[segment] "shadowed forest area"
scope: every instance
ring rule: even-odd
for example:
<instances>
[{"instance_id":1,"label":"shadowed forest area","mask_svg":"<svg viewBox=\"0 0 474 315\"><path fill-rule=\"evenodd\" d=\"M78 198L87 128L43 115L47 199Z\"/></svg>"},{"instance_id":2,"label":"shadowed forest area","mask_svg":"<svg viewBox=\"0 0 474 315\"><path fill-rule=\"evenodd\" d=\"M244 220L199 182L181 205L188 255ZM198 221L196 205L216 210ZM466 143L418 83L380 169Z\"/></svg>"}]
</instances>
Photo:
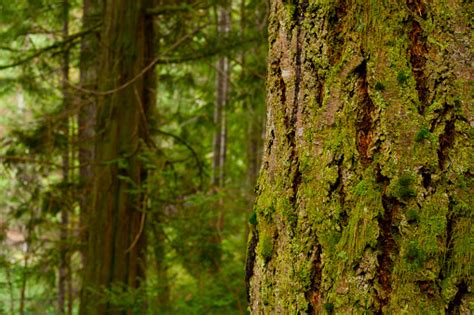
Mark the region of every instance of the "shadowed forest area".
<instances>
[{"instance_id":1,"label":"shadowed forest area","mask_svg":"<svg viewBox=\"0 0 474 315\"><path fill-rule=\"evenodd\" d=\"M474 263L473 202L473 94L472 1L454 0L329 0L0 0L0 314L226 314L470 314L474 313L473 274Z\"/></svg>"}]
</instances>

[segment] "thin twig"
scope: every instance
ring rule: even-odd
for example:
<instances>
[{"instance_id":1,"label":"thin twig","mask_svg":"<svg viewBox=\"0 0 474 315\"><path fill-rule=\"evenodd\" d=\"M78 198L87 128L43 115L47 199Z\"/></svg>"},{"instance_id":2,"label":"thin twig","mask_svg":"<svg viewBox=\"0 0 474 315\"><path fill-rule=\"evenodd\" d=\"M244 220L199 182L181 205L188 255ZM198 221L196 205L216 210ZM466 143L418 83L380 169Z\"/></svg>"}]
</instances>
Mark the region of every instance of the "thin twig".
<instances>
[{"instance_id":1,"label":"thin twig","mask_svg":"<svg viewBox=\"0 0 474 315\"><path fill-rule=\"evenodd\" d=\"M130 247L124 252L127 253L133 249L137 243L143 231L145 223L146 216L146 212L142 212L142 213L139 230L136 236Z\"/></svg>"}]
</instances>

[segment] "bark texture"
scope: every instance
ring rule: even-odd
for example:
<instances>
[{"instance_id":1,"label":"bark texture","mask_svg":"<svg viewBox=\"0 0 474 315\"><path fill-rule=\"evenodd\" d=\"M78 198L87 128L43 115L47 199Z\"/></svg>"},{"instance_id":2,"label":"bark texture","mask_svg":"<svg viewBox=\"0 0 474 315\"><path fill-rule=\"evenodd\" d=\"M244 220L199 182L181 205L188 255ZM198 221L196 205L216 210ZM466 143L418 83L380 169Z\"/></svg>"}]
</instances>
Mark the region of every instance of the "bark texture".
<instances>
[{"instance_id":1,"label":"bark texture","mask_svg":"<svg viewBox=\"0 0 474 315\"><path fill-rule=\"evenodd\" d=\"M255 209L257 217L249 242L247 265L250 305L253 314L367 314L466 314L473 311L472 278L473 252L472 209L472 76L472 43L470 27L471 2L457 0L431 2L420 0L394 1L294 1L272 0L269 24L270 55L268 59L266 144Z\"/></svg>"},{"instance_id":2,"label":"bark texture","mask_svg":"<svg viewBox=\"0 0 474 315\"><path fill-rule=\"evenodd\" d=\"M87 242L87 214L91 212L92 202L94 153L96 112L97 96L91 93L82 93L80 100L80 104L78 116L78 137L79 149L78 156L80 168L79 173L81 190L79 203L80 209L81 253L83 265L85 265L87 252L85 247ZM80 58L80 84L82 88L89 90L97 90L97 79L99 63L98 56L100 32L98 31L87 35L82 38ZM101 19L100 12L102 7L101 0L83 0L83 16L82 21L84 29L98 25Z\"/></svg>"},{"instance_id":3,"label":"bark texture","mask_svg":"<svg viewBox=\"0 0 474 315\"><path fill-rule=\"evenodd\" d=\"M154 36L152 19L144 14L146 8L152 7L152 0L122 1L104 1L103 16L103 30L101 35L100 56L100 68L98 78L98 90L103 91L115 91L98 97L95 155L96 162L92 212L88 215L89 227L88 253L81 305L81 314L121 314L144 313L139 300L130 298L141 296L135 290L145 278L145 234L143 230L145 223L145 194L142 185L146 176L140 153L145 146L150 143L148 124L155 101L155 79L153 70L137 77L153 58L153 48ZM116 295L105 294L111 291Z\"/></svg>"},{"instance_id":4,"label":"bark texture","mask_svg":"<svg viewBox=\"0 0 474 315\"><path fill-rule=\"evenodd\" d=\"M66 314L66 304L68 304L68 315L72 309L72 301L70 292L71 284L70 252L68 247L69 235L69 214L71 210L69 201L70 197L68 189L64 189L64 193L63 197L66 202L61 210L60 239L58 280L58 291L57 298L59 314ZM67 83L69 79L69 49L65 49L62 54L61 67L62 95L63 109L66 114L70 107L71 99ZM66 147L62 157L62 179L65 186L68 187L70 180L70 161L71 159L69 146ZM63 39L67 38L69 34L69 1L65 0L62 4L62 20L63 24L62 31L62 35ZM63 134L68 143L70 139L70 131L69 116L67 116L62 124Z\"/></svg>"}]
</instances>

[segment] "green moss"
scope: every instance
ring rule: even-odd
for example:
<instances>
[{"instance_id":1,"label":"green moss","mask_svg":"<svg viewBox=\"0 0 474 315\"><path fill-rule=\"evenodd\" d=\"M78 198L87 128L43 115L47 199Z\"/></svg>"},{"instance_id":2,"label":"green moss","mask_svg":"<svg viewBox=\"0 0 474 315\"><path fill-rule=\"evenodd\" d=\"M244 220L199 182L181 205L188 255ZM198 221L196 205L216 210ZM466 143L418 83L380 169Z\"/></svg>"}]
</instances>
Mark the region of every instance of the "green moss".
<instances>
[{"instance_id":1,"label":"green moss","mask_svg":"<svg viewBox=\"0 0 474 315\"><path fill-rule=\"evenodd\" d=\"M354 187L354 194L355 194L359 196L363 196L367 194L368 187L368 183L366 181L362 180Z\"/></svg>"},{"instance_id":2,"label":"green moss","mask_svg":"<svg viewBox=\"0 0 474 315\"><path fill-rule=\"evenodd\" d=\"M415 137L415 141L418 142L420 142L426 139L429 139L432 135L428 128L425 126L424 126L416 133Z\"/></svg>"},{"instance_id":3,"label":"green moss","mask_svg":"<svg viewBox=\"0 0 474 315\"><path fill-rule=\"evenodd\" d=\"M269 235L265 234L264 233L259 243L259 252L260 256L264 259L265 262L267 262L271 259L273 252L273 244L272 239Z\"/></svg>"},{"instance_id":4,"label":"green moss","mask_svg":"<svg viewBox=\"0 0 474 315\"><path fill-rule=\"evenodd\" d=\"M427 259L426 254L420 246L419 242L417 241L411 241L408 246L406 253L404 257L406 263L416 268L421 268L424 264L426 260Z\"/></svg>"},{"instance_id":5,"label":"green moss","mask_svg":"<svg viewBox=\"0 0 474 315\"><path fill-rule=\"evenodd\" d=\"M295 24L295 15L297 8L293 1L289 1L291 2L285 4L286 14L286 24L291 30Z\"/></svg>"},{"instance_id":6,"label":"green moss","mask_svg":"<svg viewBox=\"0 0 474 315\"><path fill-rule=\"evenodd\" d=\"M301 286L307 289L311 287L312 266L310 261L307 262L302 266L300 271L299 272L299 281L301 284Z\"/></svg>"},{"instance_id":7,"label":"green moss","mask_svg":"<svg viewBox=\"0 0 474 315\"><path fill-rule=\"evenodd\" d=\"M397 81L402 85L403 85L408 82L409 76L402 70L400 70L397 75Z\"/></svg>"},{"instance_id":8,"label":"green moss","mask_svg":"<svg viewBox=\"0 0 474 315\"><path fill-rule=\"evenodd\" d=\"M265 217L270 217L274 212L275 214L275 206L272 201L272 203L267 207L263 207L260 212Z\"/></svg>"},{"instance_id":9,"label":"green moss","mask_svg":"<svg viewBox=\"0 0 474 315\"><path fill-rule=\"evenodd\" d=\"M325 311L329 314L333 314L334 310L334 304L332 303L325 303L324 306Z\"/></svg>"},{"instance_id":10,"label":"green moss","mask_svg":"<svg viewBox=\"0 0 474 315\"><path fill-rule=\"evenodd\" d=\"M376 91L383 91L385 90L385 86L384 84L380 82L376 82L375 87L374 87Z\"/></svg>"},{"instance_id":11,"label":"green moss","mask_svg":"<svg viewBox=\"0 0 474 315\"><path fill-rule=\"evenodd\" d=\"M257 225L258 221L257 220L257 215L255 209L250 216L249 219L249 223L252 225Z\"/></svg>"},{"instance_id":12,"label":"green moss","mask_svg":"<svg viewBox=\"0 0 474 315\"><path fill-rule=\"evenodd\" d=\"M349 258L348 253L347 255L346 251L340 251L337 255L337 257L341 259L343 261L347 261Z\"/></svg>"},{"instance_id":13,"label":"green moss","mask_svg":"<svg viewBox=\"0 0 474 315\"><path fill-rule=\"evenodd\" d=\"M402 199L406 199L417 196L416 195L416 191L414 189L415 178L410 174L403 174L397 181L395 187L395 191L394 195L399 198Z\"/></svg>"},{"instance_id":14,"label":"green moss","mask_svg":"<svg viewBox=\"0 0 474 315\"><path fill-rule=\"evenodd\" d=\"M418 212L418 211L412 208L408 210L407 211L405 215L408 222L409 223L418 223L420 219Z\"/></svg>"}]
</instances>

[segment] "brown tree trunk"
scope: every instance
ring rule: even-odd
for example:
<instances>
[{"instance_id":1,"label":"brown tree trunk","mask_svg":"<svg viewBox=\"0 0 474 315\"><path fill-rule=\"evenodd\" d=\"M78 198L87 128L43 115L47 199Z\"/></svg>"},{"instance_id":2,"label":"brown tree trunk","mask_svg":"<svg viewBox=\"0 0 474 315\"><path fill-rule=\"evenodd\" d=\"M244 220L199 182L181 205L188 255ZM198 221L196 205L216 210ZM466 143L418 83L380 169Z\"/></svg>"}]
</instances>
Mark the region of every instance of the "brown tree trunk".
<instances>
[{"instance_id":1,"label":"brown tree trunk","mask_svg":"<svg viewBox=\"0 0 474 315\"><path fill-rule=\"evenodd\" d=\"M68 183L69 184L70 178L69 174L70 170L70 158L69 145L67 145L62 157L62 174L64 186L63 192L66 194L63 196L64 202L61 212L60 235L60 246L59 251L60 259L59 266L58 289L58 310L59 314L66 314L66 305L68 294L68 280L70 280L70 271L69 246L68 242L69 236L69 214L70 208ZM61 64L62 66L62 85L63 111L68 112L70 105L70 97L67 83L69 79L69 51L67 48L63 51ZM62 2L62 15L63 21L62 36L64 40L69 36L69 2L66 0ZM70 141L70 133L69 116L66 116L63 126L63 132L68 144Z\"/></svg>"},{"instance_id":2,"label":"brown tree trunk","mask_svg":"<svg viewBox=\"0 0 474 315\"><path fill-rule=\"evenodd\" d=\"M144 145L150 143L148 123L155 105L155 76L153 70L141 73L152 62L154 36L152 19L145 15L145 9L152 7L152 0L116 1L105 1L100 50L100 67L98 79L98 91L110 91L98 97L95 151L96 169L92 211L88 215L89 227L88 250L80 314L128 314L145 312L140 302L135 300L131 304L123 304L126 300L121 294L130 297L131 291L138 289L145 278L145 235L144 231L146 203L142 185L147 174L139 158ZM116 295L114 299L104 299L103 292L113 289Z\"/></svg>"},{"instance_id":3,"label":"brown tree trunk","mask_svg":"<svg viewBox=\"0 0 474 315\"><path fill-rule=\"evenodd\" d=\"M269 25L270 54L268 59L267 104L268 108L265 152L256 205L257 223L250 238L247 265L251 311L255 314L362 314L367 313L400 314L466 314L473 311L472 278L473 253L472 230L472 90L469 86L473 76L471 47L470 14L473 5L465 1L433 2L429 4L421 0L393 1L291 1L273 0Z\"/></svg>"},{"instance_id":4,"label":"brown tree trunk","mask_svg":"<svg viewBox=\"0 0 474 315\"><path fill-rule=\"evenodd\" d=\"M79 177L81 190L79 198L80 214L80 236L82 261L83 267L86 263L86 256L87 252L86 247L88 231L87 228L87 214L91 211L92 203L92 196L94 173L93 174L95 131L95 115L97 99L96 95L89 93L82 93L80 99L80 104L78 116L78 141ZM97 70L99 66L98 57L100 31L96 31L83 37L81 43L80 66L80 85L83 89L90 90L97 90ZM84 0L83 5L83 15L82 19L83 29L92 27L100 22L101 8L102 4L101 0Z\"/></svg>"}]
</instances>

